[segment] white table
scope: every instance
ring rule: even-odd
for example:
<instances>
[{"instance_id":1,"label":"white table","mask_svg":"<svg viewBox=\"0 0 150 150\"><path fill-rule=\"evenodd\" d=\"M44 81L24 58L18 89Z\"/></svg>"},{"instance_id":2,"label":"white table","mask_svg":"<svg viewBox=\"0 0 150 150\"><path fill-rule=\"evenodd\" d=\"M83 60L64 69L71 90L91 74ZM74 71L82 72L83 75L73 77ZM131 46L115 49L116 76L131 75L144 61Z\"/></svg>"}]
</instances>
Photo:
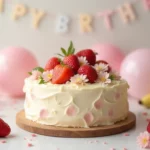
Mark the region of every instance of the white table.
<instances>
[{"instance_id":1,"label":"white table","mask_svg":"<svg viewBox=\"0 0 150 150\"><path fill-rule=\"evenodd\" d=\"M34 150L111 150L111 148L115 148L117 150L124 150L125 147L128 150L139 150L141 149L137 146L136 139L140 132L144 132L146 129L148 122L146 121L149 117L150 119L150 110L147 109L139 105L135 99L131 98L129 98L130 104L130 110L136 114L137 119L136 128L133 129L127 132L130 136L125 136L124 133L116 135L104 137L96 138L83 138L79 139L71 138L64 138L50 137L38 135L36 137L32 137L32 133L30 133L19 128L15 123L15 116L17 112L23 108L23 100L17 100L19 101L15 104L11 104L9 103L5 105L7 106L2 107L0 111L0 117L4 119L11 127L12 131L10 135L6 138L0 138L0 150L25 150L29 149ZM149 113L149 116L145 116L141 113L145 112ZM33 146L29 147L27 143L31 143ZM7 141L5 142L7 143L2 143L3 140ZM1 104L5 104L4 100ZM24 138L28 138L25 141Z\"/></svg>"}]
</instances>

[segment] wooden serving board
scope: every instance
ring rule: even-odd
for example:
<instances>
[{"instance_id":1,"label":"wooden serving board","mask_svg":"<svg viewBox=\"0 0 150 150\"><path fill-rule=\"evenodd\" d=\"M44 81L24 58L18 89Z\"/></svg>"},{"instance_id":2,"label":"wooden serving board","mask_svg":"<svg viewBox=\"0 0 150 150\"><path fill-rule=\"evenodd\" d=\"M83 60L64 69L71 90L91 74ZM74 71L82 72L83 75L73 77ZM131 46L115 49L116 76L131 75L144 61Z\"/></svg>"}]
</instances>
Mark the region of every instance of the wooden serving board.
<instances>
[{"instance_id":1,"label":"wooden serving board","mask_svg":"<svg viewBox=\"0 0 150 150\"><path fill-rule=\"evenodd\" d=\"M98 137L112 135L124 132L134 127L136 123L136 119L135 115L131 112L129 112L128 117L127 119L121 122L119 122L113 125L107 126L103 126L88 128L67 128L59 127L44 125L39 124L25 118L25 114L24 110L21 110L16 116L16 124L21 128L25 130L30 132L39 134L47 136L62 137L82 138L89 137Z\"/></svg>"}]
</instances>

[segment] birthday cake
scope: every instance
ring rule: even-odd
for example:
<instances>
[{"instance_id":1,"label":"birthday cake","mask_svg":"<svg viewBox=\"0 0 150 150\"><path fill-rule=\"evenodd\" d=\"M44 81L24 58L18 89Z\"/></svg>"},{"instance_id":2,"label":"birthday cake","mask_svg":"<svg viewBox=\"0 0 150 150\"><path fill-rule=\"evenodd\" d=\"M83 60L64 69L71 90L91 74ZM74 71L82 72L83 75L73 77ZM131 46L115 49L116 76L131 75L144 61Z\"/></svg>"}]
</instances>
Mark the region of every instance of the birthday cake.
<instances>
[{"instance_id":1,"label":"birthday cake","mask_svg":"<svg viewBox=\"0 0 150 150\"><path fill-rule=\"evenodd\" d=\"M61 48L63 54L57 54L61 57L51 57L44 68L40 67L34 68L30 73L29 71L30 76L25 79L24 91L26 96L24 105L25 113L26 118L41 124L57 126L68 127L81 127L86 128L96 126L107 125L111 125L117 122L125 119L128 115L129 110L127 96L128 83L113 71L110 64L103 60L96 60L96 54L93 50L89 49L80 50L76 54L72 41L67 50Z\"/></svg>"}]
</instances>

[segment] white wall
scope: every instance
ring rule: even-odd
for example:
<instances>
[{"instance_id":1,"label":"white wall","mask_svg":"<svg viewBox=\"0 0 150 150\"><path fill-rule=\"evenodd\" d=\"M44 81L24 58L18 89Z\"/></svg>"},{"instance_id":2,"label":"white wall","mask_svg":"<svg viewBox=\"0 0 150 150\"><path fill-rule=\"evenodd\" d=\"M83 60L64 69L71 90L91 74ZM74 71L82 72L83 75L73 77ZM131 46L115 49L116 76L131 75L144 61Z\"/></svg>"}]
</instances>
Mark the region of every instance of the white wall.
<instances>
[{"instance_id":1,"label":"white wall","mask_svg":"<svg viewBox=\"0 0 150 150\"><path fill-rule=\"evenodd\" d=\"M79 31L78 14L82 12L86 12L94 15L98 12L106 9L117 8L121 4L128 1L126 0L65 0L5 0L5 8L4 12L0 14L0 49L9 46L22 46L27 48L31 50L37 57L42 66L47 60L50 57L55 53L59 52L60 46L67 47L70 40L74 42L75 46L77 49L89 47L98 42L108 42L113 43L118 45L127 53L132 50L137 48L144 47L150 47L150 12L146 12L143 7L142 0L139 0L134 6L136 13L137 17L136 21L128 25L124 25L118 14L113 18L114 26L114 30L110 32L105 29L102 19L96 19L94 22L94 32L90 34L86 35L81 34ZM56 15L60 13L63 14L67 14L73 17L71 24L71 30L68 34L64 35L60 35L55 32L55 16L47 15L44 19L39 29L37 31L31 27L31 15L29 14L23 17L19 20L15 22L11 20L12 8L17 3L23 3L32 8L39 8L51 12Z\"/></svg>"}]
</instances>

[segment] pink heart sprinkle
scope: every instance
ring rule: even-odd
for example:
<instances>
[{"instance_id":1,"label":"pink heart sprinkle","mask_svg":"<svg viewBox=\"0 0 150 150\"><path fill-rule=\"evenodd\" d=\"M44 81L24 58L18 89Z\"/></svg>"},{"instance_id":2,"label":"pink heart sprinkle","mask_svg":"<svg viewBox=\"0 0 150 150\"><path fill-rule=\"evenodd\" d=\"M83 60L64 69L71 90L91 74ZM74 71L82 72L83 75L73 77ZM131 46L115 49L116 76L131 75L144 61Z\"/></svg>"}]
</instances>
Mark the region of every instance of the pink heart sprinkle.
<instances>
[{"instance_id":1,"label":"pink heart sprinkle","mask_svg":"<svg viewBox=\"0 0 150 150\"><path fill-rule=\"evenodd\" d=\"M32 134L32 137L36 137L37 135L36 134Z\"/></svg>"},{"instance_id":2,"label":"pink heart sprinkle","mask_svg":"<svg viewBox=\"0 0 150 150\"><path fill-rule=\"evenodd\" d=\"M117 150L114 148L110 148L110 150Z\"/></svg>"},{"instance_id":3,"label":"pink heart sprinkle","mask_svg":"<svg viewBox=\"0 0 150 150\"><path fill-rule=\"evenodd\" d=\"M88 125L89 124L94 120L94 117L91 112L87 113L86 113L84 117L84 119Z\"/></svg>"},{"instance_id":4,"label":"pink heart sprinkle","mask_svg":"<svg viewBox=\"0 0 150 150\"><path fill-rule=\"evenodd\" d=\"M94 103L95 108L99 110L100 108L101 110L102 105L101 100L99 100Z\"/></svg>"},{"instance_id":5,"label":"pink heart sprinkle","mask_svg":"<svg viewBox=\"0 0 150 150\"><path fill-rule=\"evenodd\" d=\"M72 105L73 106L69 106L66 111L66 114L69 116L74 116L78 113L77 112L76 108Z\"/></svg>"},{"instance_id":6,"label":"pink heart sprinkle","mask_svg":"<svg viewBox=\"0 0 150 150\"><path fill-rule=\"evenodd\" d=\"M124 136L129 136L129 133L124 133Z\"/></svg>"},{"instance_id":7,"label":"pink heart sprinkle","mask_svg":"<svg viewBox=\"0 0 150 150\"><path fill-rule=\"evenodd\" d=\"M33 145L34 144L28 143L28 147L32 147Z\"/></svg>"},{"instance_id":8,"label":"pink heart sprinkle","mask_svg":"<svg viewBox=\"0 0 150 150\"><path fill-rule=\"evenodd\" d=\"M48 111L49 110L43 109L40 111L40 118L47 118L49 114Z\"/></svg>"},{"instance_id":9,"label":"pink heart sprinkle","mask_svg":"<svg viewBox=\"0 0 150 150\"><path fill-rule=\"evenodd\" d=\"M6 143L6 141L4 140L2 140L1 143Z\"/></svg>"},{"instance_id":10,"label":"pink heart sprinkle","mask_svg":"<svg viewBox=\"0 0 150 150\"><path fill-rule=\"evenodd\" d=\"M113 109L109 110L108 114L111 118L113 115L113 110L111 110Z\"/></svg>"}]
</instances>

